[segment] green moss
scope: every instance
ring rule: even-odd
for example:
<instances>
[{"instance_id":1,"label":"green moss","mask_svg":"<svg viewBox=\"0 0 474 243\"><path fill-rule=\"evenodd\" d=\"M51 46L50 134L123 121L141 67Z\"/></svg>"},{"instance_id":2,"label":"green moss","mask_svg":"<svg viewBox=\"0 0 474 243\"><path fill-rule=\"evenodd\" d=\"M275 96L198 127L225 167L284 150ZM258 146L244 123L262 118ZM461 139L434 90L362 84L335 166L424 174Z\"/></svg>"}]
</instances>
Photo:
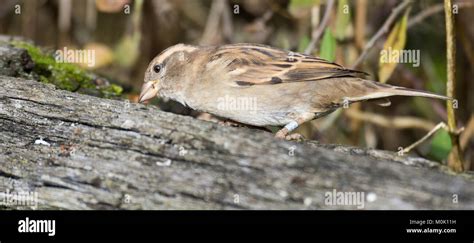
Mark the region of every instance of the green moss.
<instances>
[{"instance_id":1,"label":"green moss","mask_svg":"<svg viewBox=\"0 0 474 243\"><path fill-rule=\"evenodd\" d=\"M95 79L94 75L90 73L78 66L70 63L57 62L52 53L46 53L41 49L29 43L23 42L15 41L11 43L15 47L24 49L28 52L35 64L33 71L34 72L39 75L39 81L46 83L50 83L61 89L75 92L78 91L94 89L98 90L101 97L114 97L119 96L122 92L122 88L119 86L114 84L97 86L94 81Z\"/></svg>"},{"instance_id":2,"label":"green moss","mask_svg":"<svg viewBox=\"0 0 474 243\"><path fill-rule=\"evenodd\" d=\"M121 94L123 90L123 88L122 87L115 84L111 84L101 89L101 93L104 94L102 95L108 98L116 96Z\"/></svg>"}]
</instances>

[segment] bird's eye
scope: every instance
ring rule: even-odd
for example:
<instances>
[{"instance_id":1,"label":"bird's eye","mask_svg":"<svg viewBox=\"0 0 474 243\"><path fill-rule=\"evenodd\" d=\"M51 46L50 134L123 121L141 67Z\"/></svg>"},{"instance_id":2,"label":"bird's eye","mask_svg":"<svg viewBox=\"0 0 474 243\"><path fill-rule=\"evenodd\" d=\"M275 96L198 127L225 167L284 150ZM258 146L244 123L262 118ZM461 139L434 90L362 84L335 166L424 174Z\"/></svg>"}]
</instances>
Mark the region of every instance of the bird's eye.
<instances>
[{"instance_id":1,"label":"bird's eye","mask_svg":"<svg viewBox=\"0 0 474 243\"><path fill-rule=\"evenodd\" d=\"M155 73L159 73L160 72L162 68L161 64L156 64L158 65L154 65L153 68L153 69Z\"/></svg>"}]
</instances>

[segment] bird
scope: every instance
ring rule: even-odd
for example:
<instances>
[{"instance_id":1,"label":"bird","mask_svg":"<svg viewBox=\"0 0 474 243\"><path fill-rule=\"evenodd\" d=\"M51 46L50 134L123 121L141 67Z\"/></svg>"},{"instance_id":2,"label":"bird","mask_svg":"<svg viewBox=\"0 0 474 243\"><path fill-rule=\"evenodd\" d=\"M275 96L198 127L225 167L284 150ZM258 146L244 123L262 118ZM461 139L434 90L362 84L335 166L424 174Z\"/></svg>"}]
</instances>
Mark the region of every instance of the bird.
<instances>
[{"instance_id":1,"label":"bird","mask_svg":"<svg viewBox=\"0 0 474 243\"><path fill-rule=\"evenodd\" d=\"M166 48L149 63L144 76L144 81L139 98L140 103L158 96L176 101L195 110L212 114L219 117L256 127L277 126L282 128L276 132L275 137L285 139L292 139L291 132L304 123L324 116L342 107L346 107L352 103L373 100L383 107L391 104L387 97L396 96L416 96L447 100L452 98L429 92L391 85L367 79L368 73L346 68L341 65L318 57L280 49L261 44L240 43L215 46L197 46L185 44L179 44Z\"/></svg>"}]
</instances>

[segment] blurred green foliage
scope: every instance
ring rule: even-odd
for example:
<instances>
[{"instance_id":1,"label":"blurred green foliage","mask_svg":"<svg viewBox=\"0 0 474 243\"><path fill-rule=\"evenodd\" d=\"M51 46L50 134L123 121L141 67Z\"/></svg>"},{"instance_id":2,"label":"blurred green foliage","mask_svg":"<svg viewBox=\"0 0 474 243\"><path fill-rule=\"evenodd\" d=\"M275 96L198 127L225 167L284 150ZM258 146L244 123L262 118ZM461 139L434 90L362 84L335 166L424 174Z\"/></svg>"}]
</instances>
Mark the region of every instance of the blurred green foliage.
<instances>
[{"instance_id":1,"label":"blurred green foliage","mask_svg":"<svg viewBox=\"0 0 474 243\"><path fill-rule=\"evenodd\" d=\"M430 150L428 156L438 161L441 161L447 158L450 152L452 147L451 140L449 133L444 129L440 129L434 136L431 142Z\"/></svg>"},{"instance_id":2,"label":"blurred green foliage","mask_svg":"<svg viewBox=\"0 0 474 243\"><path fill-rule=\"evenodd\" d=\"M343 39L345 38L347 33L347 29L349 26L351 18L350 12L349 5L347 0L339 0L338 2L338 6L336 22L335 27L336 25L335 31L335 35L337 39Z\"/></svg>"},{"instance_id":3,"label":"blurred green foliage","mask_svg":"<svg viewBox=\"0 0 474 243\"><path fill-rule=\"evenodd\" d=\"M309 44L310 43L310 39L306 34L299 42L297 50L298 52L303 53Z\"/></svg>"},{"instance_id":4,"label":"blurred green foliage","mask_svg":"<svg viewBox=\"0 0 474 243\"><path fill-rule=\"evenodd\" d=\"M320 49L320 57L327 60L332 62L335 61L336 51L336 40L332 34L331 30L327 27L323 36Z\"/></svg>"},{"instance_id":5,"label":"blurred green foliage","mask_svg":"<svg viewBox=\"0 0 474 243\"><path fill-rule=\"evenodd\" d=\"M390 53L398 54L396 59L401 58L399 52L403 51L405 47L407 35L407 26L408 16L411 9L408 9L400 20L394 25L385 42L382 52ZM379 70L378 74L380 82L385 83L390 77L400 61L393 62L395 61L382 57L387 57L387 55L381 55L379 61Z\"/></svg>"},{"instance_id":6,"label":"blurred green foliage","mask_svg":"<svg viewBox=\"0 0 474 243\"><path fill-rule=\"evenodd\" d=\"M291 0L289 5L289 9L300 8L310 7L316 4L318 4L321 2L318 0Z\"/></svg>"}]
</instances>

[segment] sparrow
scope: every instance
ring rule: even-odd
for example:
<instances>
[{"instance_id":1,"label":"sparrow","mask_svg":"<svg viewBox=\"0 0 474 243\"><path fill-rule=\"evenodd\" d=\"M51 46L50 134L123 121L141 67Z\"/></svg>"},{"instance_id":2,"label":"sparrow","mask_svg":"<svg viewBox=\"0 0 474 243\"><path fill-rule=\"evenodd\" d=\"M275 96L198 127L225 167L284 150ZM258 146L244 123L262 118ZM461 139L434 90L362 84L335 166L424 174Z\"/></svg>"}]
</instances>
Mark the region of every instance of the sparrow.
<instances>
[{"instance_id":1,"label":"sparrow","mask_svg":"<svg viewBox=\"0 0 474 243\"><path fill-rule=\"evenodd\" d=\"M451 98L433 93L400 87L365 79L366 73L345 68L338 64L313 56L279 49L264 45L243 43L218 46L199 47L191 45L179 44L169 47L152 60L146 70L139 102L143 102L157 96L169 98L193 109L245 124L258 127L273 126L283 126L274 136L281 138L289 138L289 133L305 122L324 116L338 109L356 102L375 100L381 105L385 106L391 104L386 98L392 96L417 96L447 100Z\"/></svg>"}]
</instances>

